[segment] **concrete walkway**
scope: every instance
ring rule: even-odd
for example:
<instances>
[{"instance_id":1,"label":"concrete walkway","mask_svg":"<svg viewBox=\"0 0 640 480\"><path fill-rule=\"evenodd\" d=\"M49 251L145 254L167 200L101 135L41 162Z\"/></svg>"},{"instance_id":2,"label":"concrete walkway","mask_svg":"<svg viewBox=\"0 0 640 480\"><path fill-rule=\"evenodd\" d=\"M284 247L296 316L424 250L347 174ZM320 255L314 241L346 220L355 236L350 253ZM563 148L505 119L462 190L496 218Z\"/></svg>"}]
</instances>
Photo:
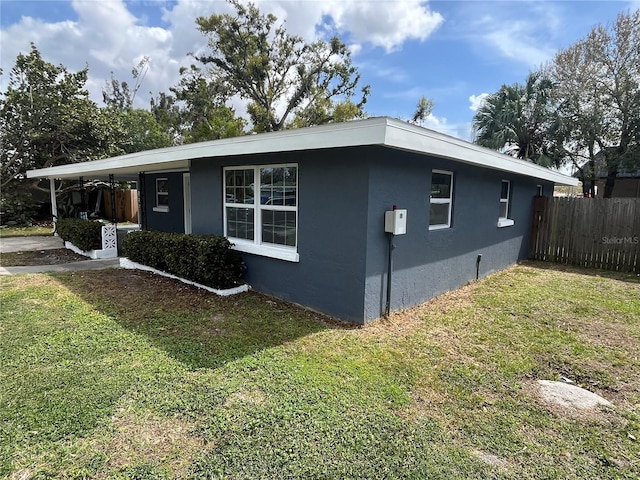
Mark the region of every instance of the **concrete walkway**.
<instances>
[{"instance_id":1,"label":"concrete walkway","mask_svg":"<svg viewBox=\"0 0 640 480\"><path fill-rule=\"evenodd\" d=\"M99 259L95 260L89 259L81 261L54 265L22 266L0 267L0 275L7 275L29 273L59 272L106 269L109 268L119 268L119 258L114 258L110 259ZM24 251L34 251L64 248L64 243L60 237L48 236L33 236L31 237L18 237L0 238L0 253L6 253Z\"/></svg>"}]
</instances>

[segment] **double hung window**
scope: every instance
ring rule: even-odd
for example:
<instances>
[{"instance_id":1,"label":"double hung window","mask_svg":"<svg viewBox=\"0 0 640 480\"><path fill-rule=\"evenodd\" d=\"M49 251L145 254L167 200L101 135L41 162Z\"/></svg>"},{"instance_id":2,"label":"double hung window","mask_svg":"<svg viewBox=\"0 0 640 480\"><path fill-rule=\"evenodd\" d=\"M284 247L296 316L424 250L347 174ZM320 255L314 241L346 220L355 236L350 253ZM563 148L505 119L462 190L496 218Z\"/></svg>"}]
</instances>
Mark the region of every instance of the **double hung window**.
<instances>
[{"instance_id":1,"label":"double hung window","mask_svg":"<svg viewBox=\"0 0 640 480\"><path fill-rule=\"evenodd\" d=\"M168 178L156 178L156 200L155 205L153 209L154 211L165 212L169 212L169 185Z\"/></svg>"},{"instance_id":2,"label":"double hung window","mask_svg":"<svg viewBox=\"0 0 640 480\"><path fill-rule=\"evenodd\" d=\"M500 203L498 223L498 227L503 227L510 226L514 224L513 220L509 218L509 211L511 196L511 182L507 180L502 180L501 185Z\"/></svg>"},{"instance_id":3,"label":"double hung window","mask_svg":"<svg viewBox=\"0 0 640 480\"><path fill-rule=\"evenodd\" d=\"M447 228L451 227L453 190L453 173L447 171L433 170L432 175L430 199L430 206L429 229L432 230Z\"/></svg>"},{"instance_id":4,"label":"double hung window","mask_svg":"<svg viewBox=\"0 0 640 480\"><path fill-rule=\"evenodd\" d=\"M230 167L224 169L224 233L235 245L237 250L298 262L297 247L297 216L298 210L297 165L293 164L279 165Z\"/></svg>"}]
</instances>

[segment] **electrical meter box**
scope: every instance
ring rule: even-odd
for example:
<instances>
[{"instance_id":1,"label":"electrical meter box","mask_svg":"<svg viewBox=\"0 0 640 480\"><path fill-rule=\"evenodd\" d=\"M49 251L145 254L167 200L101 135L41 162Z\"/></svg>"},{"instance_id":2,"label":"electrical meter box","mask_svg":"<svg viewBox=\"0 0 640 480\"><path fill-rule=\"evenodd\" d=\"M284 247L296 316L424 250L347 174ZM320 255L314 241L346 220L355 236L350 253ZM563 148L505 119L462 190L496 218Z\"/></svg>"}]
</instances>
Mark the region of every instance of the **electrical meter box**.
<instances>
[{"instance_id":1,"label":"electrical meter box","mask_svg":"<svg viewBox=\"0 0 640 480\"><path fill-rule=\"evenodd\" d=\"M406 234L406 229L407 209L397 209L395 210L385 212L385 232L390 233L394 235L401 235Z\"/></svg>"}]
</instances>

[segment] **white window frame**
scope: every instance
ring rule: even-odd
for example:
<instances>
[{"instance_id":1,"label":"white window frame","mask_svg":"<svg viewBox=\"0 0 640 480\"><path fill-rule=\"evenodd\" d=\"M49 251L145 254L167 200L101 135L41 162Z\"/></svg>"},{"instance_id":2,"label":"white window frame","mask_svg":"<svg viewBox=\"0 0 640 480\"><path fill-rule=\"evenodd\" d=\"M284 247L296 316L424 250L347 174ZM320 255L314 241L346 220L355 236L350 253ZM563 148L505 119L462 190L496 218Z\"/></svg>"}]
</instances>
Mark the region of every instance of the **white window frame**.
<instances>
[{"instance_id":1,"label":"white window frame","mask_svg":"<svg viewBox=\"0 0 640 480\"><path fill-rule=\"evenodd\" d=\"M237 165L224 167L222 180L223 186L223 226L224 236L229 238L235 250L243 252L294 262L299 262L299 255L297 250L298 236L298 164L293 163L285 164L251 165ZM295 206L287 205L261 205L260 200L260 170L266 168L296 168L296 197ZM262 210L295 212L296 220L296 246L279 245L262 242ZM254 193L253 204L240 204L227 202L226 193L227 188L226 181L226 172L230 170L250 170L254 169ZM253 210L254 218L254 239L250 240L233 237L229 237L227 233L227 207L236 208L249 208Z\"/></svg>"},{"instance_id":2,"label":"white window frame","mask_svg":"<svg viewBox=\"0 0 640 480\"><path fill-rule=\"evenodd\" d=\"M445 224L441 224L429 225L429 230L437 230L451 228L452 213L453 199L454 177L454 173L451 171L439 170L435 169L432 170L431 185L433 185L433 174L442 174L449 175L451 180L449 196L448 198L432 198L430 194L430 204L449 204L447 223ZM428 221L431 222L431 219Z\"/></svg>"},{"instance_id":3,"label":"white window frame","mask_svg":"<svg viewBox=\"0 0 640 480\"><path fill-rule=\"evenodd\" d=\"M168 199L169 194L168 189L168 178L164 177L160 177L155 179L155 205L153 209L154 212L169 212L169 205L160 205L159 198L160 196L164 196ZM158 187L160 181L166 182L167 188L167 192L161 192Z\"/></svg>"},{"instance_id":4,"label":"white window frame","mask_svg":"<svg viewBox=\"0 0 640 480\"><path fill-rule=\"evenodd\" d=\"M500 205L499 216L498 220L497 225L500 228L506 227L514 225L514 220L509 218L509 210L511 199L511 181L502 179L501 183L500 194ZM506 198L502 198L502 185L507 182L507 194ZM503 210L503 204L505 207L506 216L500 216L500 214Z\"/></svg>"},{"instance_id":5,"label":"white window frame","mask_svg":"<svg viewBox=\"0 0 640 480\"><path fill-rule=\"evenodd\" d=\"M544 188L542 184L538 184L537 186L536 184L536 196L543 196L544 194Z\"/></svg>"}]
</instances>

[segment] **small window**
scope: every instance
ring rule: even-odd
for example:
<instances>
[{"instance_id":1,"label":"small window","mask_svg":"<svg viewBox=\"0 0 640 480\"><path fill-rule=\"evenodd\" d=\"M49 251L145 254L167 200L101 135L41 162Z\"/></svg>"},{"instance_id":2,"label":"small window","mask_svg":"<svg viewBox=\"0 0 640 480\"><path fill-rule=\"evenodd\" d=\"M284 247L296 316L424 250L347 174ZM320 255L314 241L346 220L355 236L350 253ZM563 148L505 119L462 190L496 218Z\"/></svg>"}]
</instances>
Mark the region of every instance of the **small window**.
<instances>
[{"instance_id":1,"label":"small window","mask_svg":"<svg viewBox=\"0 0 640 480\"><path fill-rule=\"evenodd\" d=\"M453 173L447 171L433 170L432 173L430 199L430 206L429 229L432 230L447 228L451 227L452 205L453 179Z\"/></svg>"},{"instance_id":2,"label":"small window","mask_svg":"<svg viewBox=\"0 0 640 480\"><path fill-rule=\"evenodd\" d=\"M536 196L543 196L544 194L543 185L540 185L540 184L536 186Z\"/></svg>"},{"instance_id":3,"label":"small window","mask_svg":"<svg viewBox=\"0 0 640 480\"><path fill-rule=\"evenodd\" d=\"M153 209L154 211L167 212L169 211L169 193L168 178L156 178L156 203Z\"/></svg>"},{"instance_id":4,"label":"small window","mask_svg":"<svg viewBox=\"0 0 640 480\"><path fill-rule=\"evenodd\" d=\"M514 221L511 219L509 219L509 212L511 193L511 185L510 181L506 180L502 180L501 186L500 203L499 216L498 223L498 227L504 227L513 225Z\"/></svg>"}]
</instances>

